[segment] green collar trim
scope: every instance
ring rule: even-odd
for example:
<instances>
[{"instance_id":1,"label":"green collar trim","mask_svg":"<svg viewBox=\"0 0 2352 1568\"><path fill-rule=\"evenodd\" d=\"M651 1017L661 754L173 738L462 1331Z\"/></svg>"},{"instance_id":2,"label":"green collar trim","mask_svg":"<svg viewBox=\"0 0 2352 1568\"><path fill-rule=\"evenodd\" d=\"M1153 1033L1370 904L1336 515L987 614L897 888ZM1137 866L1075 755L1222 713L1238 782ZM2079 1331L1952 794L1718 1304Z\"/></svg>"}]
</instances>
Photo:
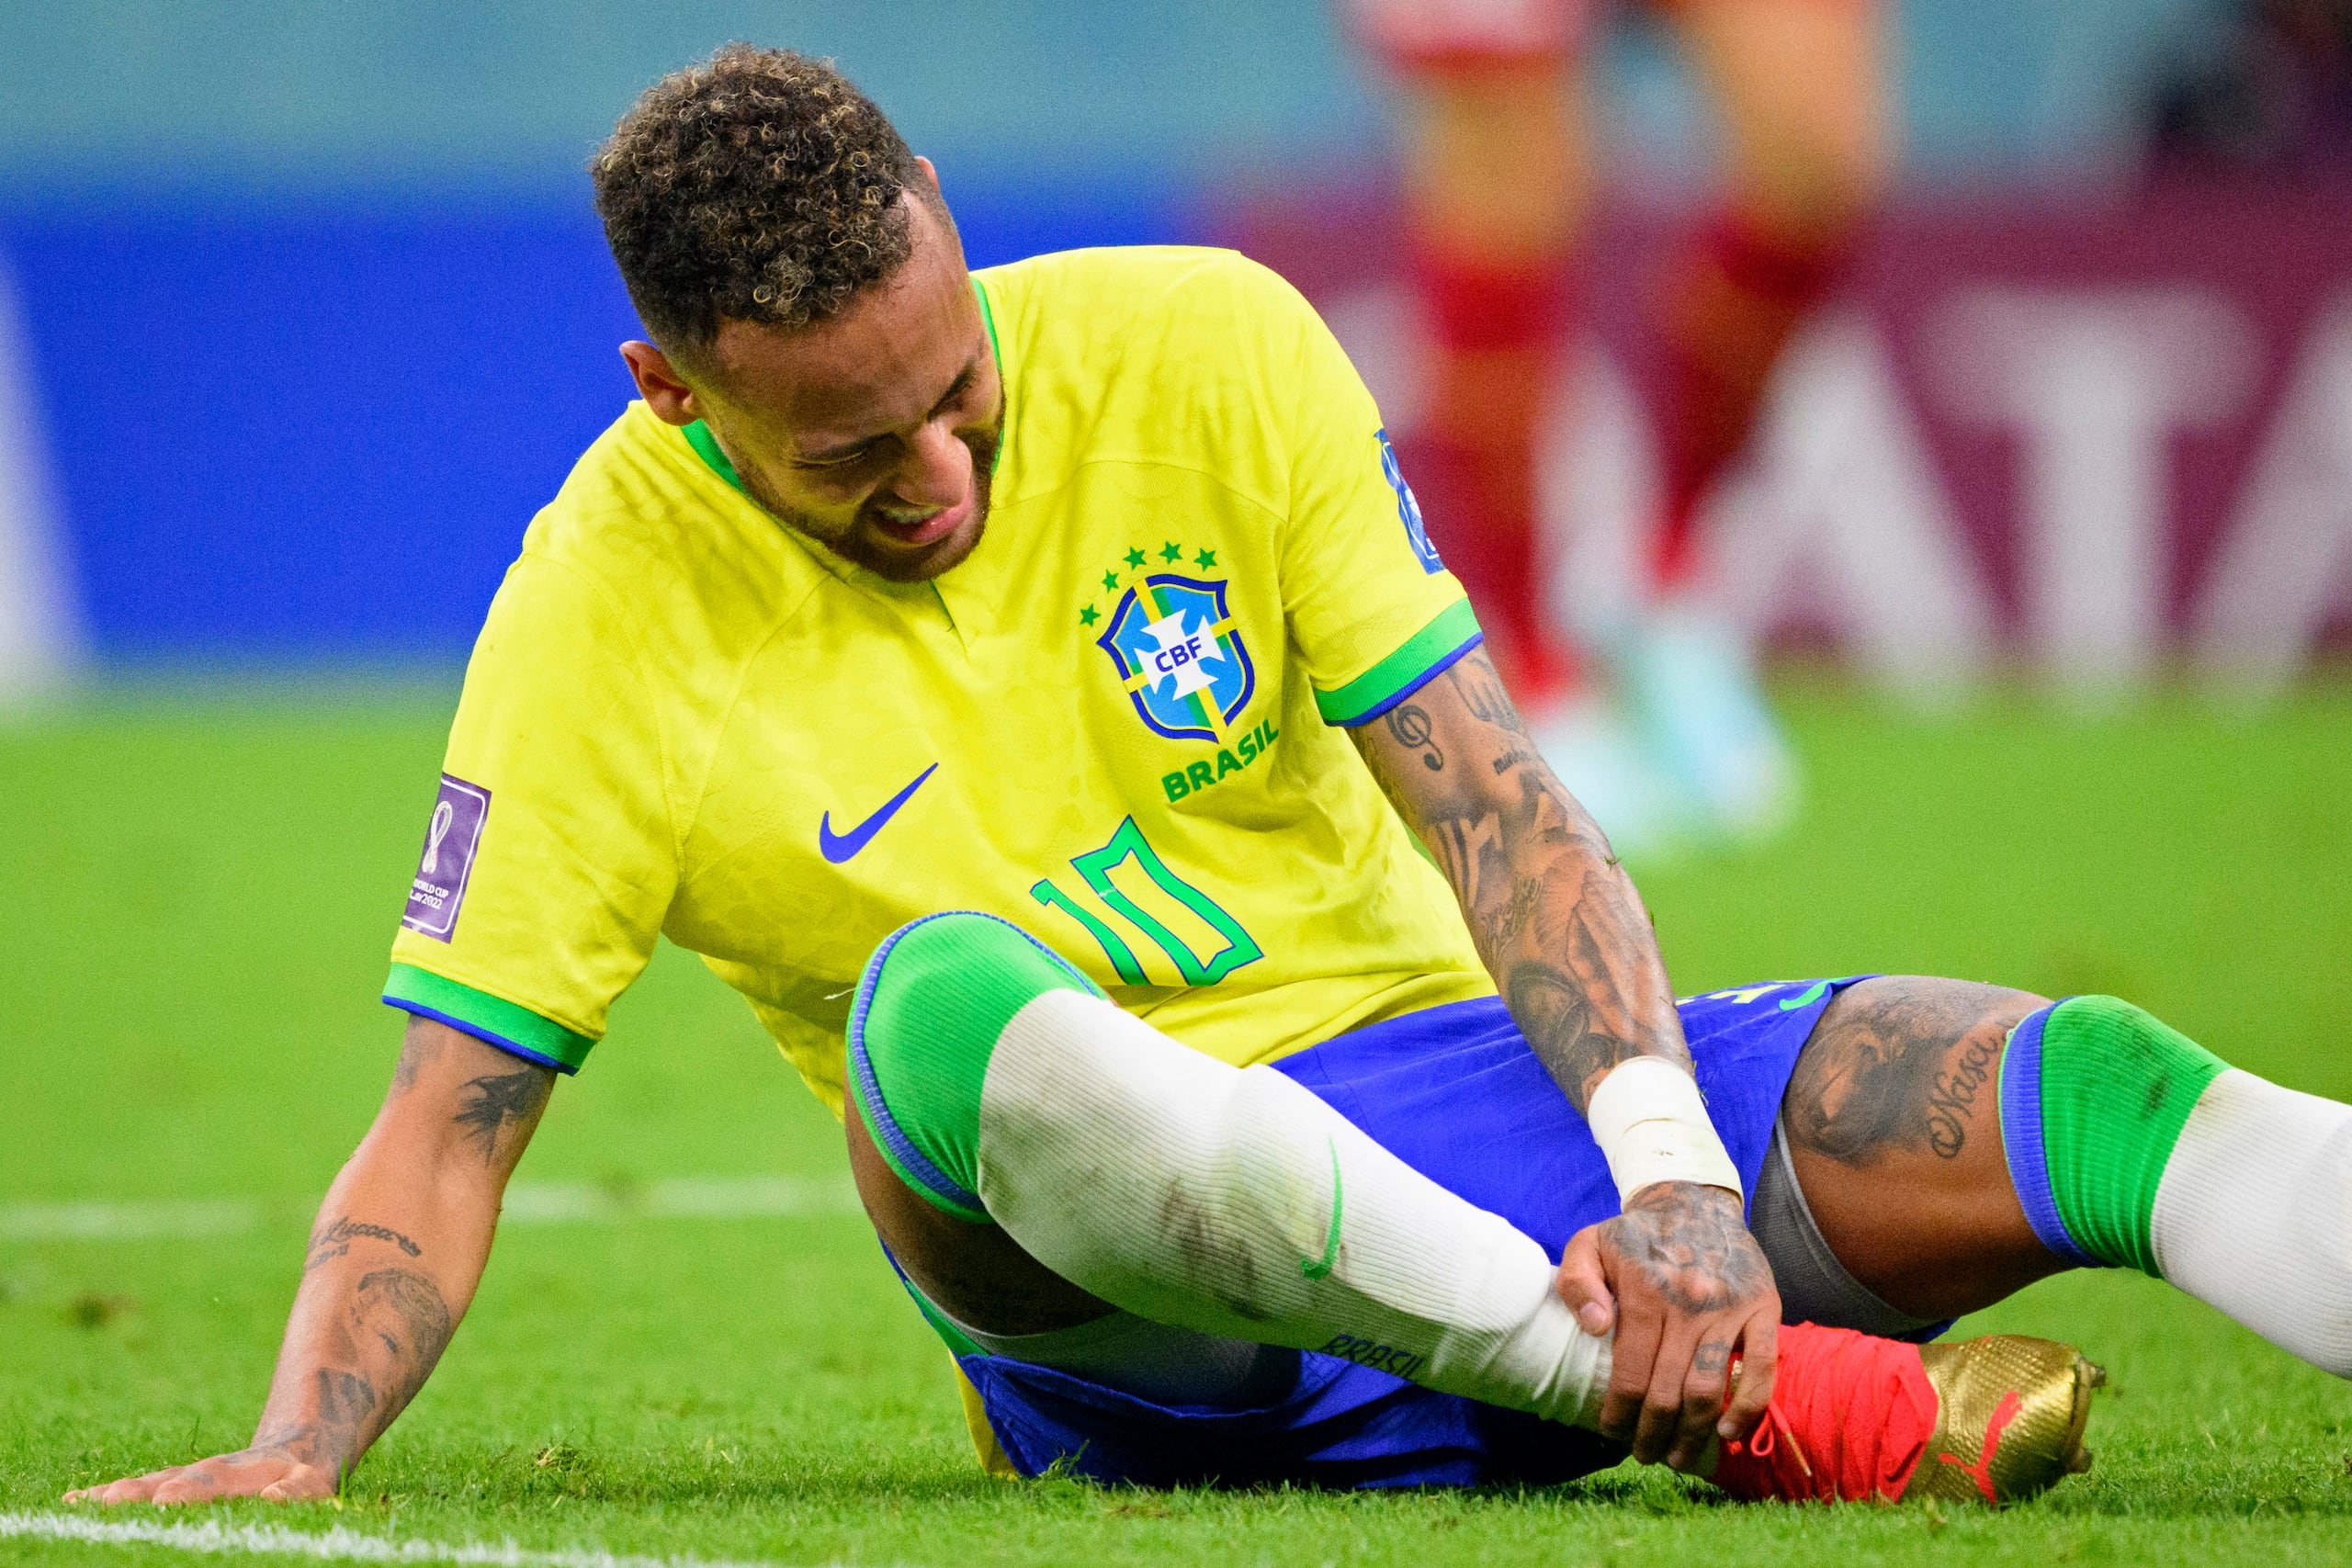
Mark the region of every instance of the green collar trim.
<instances>
[{"instance_id":1,"label":"green collar trim","mask_svg":"<svg viewBox=\"0 0 2352 1568\"><path fill-rule=\"evenodd\" d=\"M997 461L1001 468L1009 451L1011 431L1009 379L993 315L992 307L985 288L977 276L972 281L982 310L985 325L1000 378L1001 389L1006 406L1006 416L1001 434Z\"/></svg>"},{"instance_id":2,"label":"green collar trim","mask_svg":"<svg viewBox=\"0 0 2352 1568\"><path fill-rule=\"evenodd\" d=\"M684 434L691 446L705 464L728 484L742 494L749 495L730 460L720 447L705 422L698 420L684 427Z\"/></svg>"},{"instance_id":3,"label":"green collar trim","mask_svg":"<svg viewBox=\"0 0 2352 1568\"><path fill-rule=\"evenodd\" d=\"M992 353L998 359L1000 373L1002 369L1002 356L990 301L983 284L976 276L973 279L974 288L983 312L984 323L990 342Z\"/></svg>"}]
</instances>

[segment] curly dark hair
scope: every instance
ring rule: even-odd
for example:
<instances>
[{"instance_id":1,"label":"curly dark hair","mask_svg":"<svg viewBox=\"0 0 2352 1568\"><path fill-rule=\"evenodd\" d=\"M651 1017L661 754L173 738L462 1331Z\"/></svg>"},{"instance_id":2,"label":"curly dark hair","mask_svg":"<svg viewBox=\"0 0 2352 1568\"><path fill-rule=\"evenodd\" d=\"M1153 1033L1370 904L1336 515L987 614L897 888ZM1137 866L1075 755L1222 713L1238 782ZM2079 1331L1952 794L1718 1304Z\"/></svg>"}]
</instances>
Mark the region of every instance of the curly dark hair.
<instances>
[{"instance_id":1,"label":"curly dark hair","mask_svg":"<svg viewBox=\"0 0 2352 1568\"><path fill-rule=\"evenodd\" d=\"M910 254L910 221L900 194L933 195L911 152L881 111L831 64L786 51L730 42L706 62L666 75L639 96L591 163L596 206L613 254L641 321L666 352L692 359L709 347L725 320L737 320L796 329L836 315L854 294L893 273Z\"/></svg>"}]
</instances>

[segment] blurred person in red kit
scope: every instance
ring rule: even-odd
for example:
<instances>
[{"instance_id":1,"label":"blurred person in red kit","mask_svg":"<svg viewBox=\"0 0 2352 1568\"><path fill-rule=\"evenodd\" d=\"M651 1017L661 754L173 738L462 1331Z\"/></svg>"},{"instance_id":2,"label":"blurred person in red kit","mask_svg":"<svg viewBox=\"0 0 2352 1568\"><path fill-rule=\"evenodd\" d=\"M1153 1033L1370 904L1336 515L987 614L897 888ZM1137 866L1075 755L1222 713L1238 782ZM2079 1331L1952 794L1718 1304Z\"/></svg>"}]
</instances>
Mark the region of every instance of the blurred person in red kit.
<instances>
[{"instance_id":1,"label":"blurred person in red kit","mask_svg":"<svg viewBox=\"0 0 2352 1568\"><path fill-rule=\"evenodd\" d=\"M1830 285L1884 183L1889 161L1878 0L1633 0L1668 27L1718 107L1725 176L1720 197L1678 240L1665 270L1644 288L1645 330L1657 338L1662 491L1639 611L1618 626L1585 630L1583 650L1573 649L1549 607L1536 502L1538 433L1577 312L1574 281L1597 180L1588 115L1590 49L1608 0L1341 0L1353 30L1405 84L1408 103L1402 152L1412 281L1433 343L1430 412L1402 455L1438 543L1476 602L1494 658L1560 768L1621 842L1653 843L1687 827L1736 838L1765 834L1787 818L1797 784L1789 756L1756 683L1750 650L1710 602L1695 522L1714 484L1747 441L1780 353ZM1587 658L1601 664L1625 711L1623 721L1588 681Z\"/></svg>"}]
</instances>

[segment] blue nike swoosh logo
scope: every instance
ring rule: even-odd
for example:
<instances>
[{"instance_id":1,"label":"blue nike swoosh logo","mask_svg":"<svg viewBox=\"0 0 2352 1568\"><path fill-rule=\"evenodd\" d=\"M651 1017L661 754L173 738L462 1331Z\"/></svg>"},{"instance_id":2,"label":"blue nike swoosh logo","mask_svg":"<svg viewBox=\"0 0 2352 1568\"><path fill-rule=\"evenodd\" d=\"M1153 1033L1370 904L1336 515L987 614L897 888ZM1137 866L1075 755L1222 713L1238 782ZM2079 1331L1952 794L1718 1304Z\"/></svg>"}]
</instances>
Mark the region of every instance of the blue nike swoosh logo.
<instances>
[{"instance_id":1,"label":"blue nike swoosh logo","mask_svg":"<svg viewBox=\"0 0 2352 1568\"><path fill-rule=\"evenodd\" d=\"M831 829L829 811L821 817L819 834L820 852L829 863L837 864L844 863L859 853L936 769L938 764L934 762L915 778L885 805L845 835L837 835Z\"/></svg>"}]
</instances>

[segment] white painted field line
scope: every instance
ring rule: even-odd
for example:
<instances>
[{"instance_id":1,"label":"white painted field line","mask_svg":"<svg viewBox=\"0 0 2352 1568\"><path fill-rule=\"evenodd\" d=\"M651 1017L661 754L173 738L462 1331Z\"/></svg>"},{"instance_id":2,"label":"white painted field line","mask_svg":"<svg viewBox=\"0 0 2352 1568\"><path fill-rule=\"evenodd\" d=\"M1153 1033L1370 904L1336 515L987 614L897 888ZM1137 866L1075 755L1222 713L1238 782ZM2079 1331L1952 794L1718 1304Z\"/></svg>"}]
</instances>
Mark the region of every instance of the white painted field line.
<instances>
[{"instance_id":1,"label":"white painted field line","mask_svg":"<svg viewBox=\"0 0 2352 1568\"><path fill-rule=\"evenodd\" d=\"M656 1180L637 1190L585 1183L515 1184L506 1192L502 1223L541 1224L615 1220L636 1217L699 1218L795 1217L863 1213L848 1179L814 1179L770 1176L741 1178L677 1178Z\"/></svg>"},{"instance_id":2,"label":"white painted field line","mask_svg":"<svg viewBox=\"0 0 2352 1568\"><path fill-rule=\"evenodd\" d=\"M779 1564L679 1556L662 1557L616 1554L597 1549L533 1550L511 1542L444 1542L368 1534L339 1526L317 1533L272 1525L240 1525L211 1519L189 1522L99 1517L74 1514L0 1512L0 1539L33 1539L120 1546L155 1546L198 1553L301 1557L314 1560L400 1564L454 1564L482 1568L779 1568Z\"/></svg>"},{"instance_id":3,"label":"white painted field line","mask_svg":"<svg viewBox=\"0 0 2352 1568\"><path fill-rule=\"evenodd\" d=\"M200 1237L248 1232L261 1222L265 1206L251 1200L119 1201L87 1201L51 1204L22 1203L0 1207L0 1240L70 1239L140 1239L154 1237Z\"/></svg>"},{"instance_id":4,"label":"white painted field line","mask_svg":"<svg viewBox=\"0 0 2352 1568\"><path fill-rule=\"evenodd\" d=\"M806 1217L859 1213L854 1190L846 1179L768 1176L741 1178L673 1178L633 1188L582 1183L516 1183L506 1193L502 1223L519 1225L615 1222L630 1219ZM259 1227L274 1213L308 1218L309 1204L268 1204L254 1200L98 1201L0 1204L0 1240L102 1240L206 1237L246 1233Z\"/></svg>"}]
</instances>

